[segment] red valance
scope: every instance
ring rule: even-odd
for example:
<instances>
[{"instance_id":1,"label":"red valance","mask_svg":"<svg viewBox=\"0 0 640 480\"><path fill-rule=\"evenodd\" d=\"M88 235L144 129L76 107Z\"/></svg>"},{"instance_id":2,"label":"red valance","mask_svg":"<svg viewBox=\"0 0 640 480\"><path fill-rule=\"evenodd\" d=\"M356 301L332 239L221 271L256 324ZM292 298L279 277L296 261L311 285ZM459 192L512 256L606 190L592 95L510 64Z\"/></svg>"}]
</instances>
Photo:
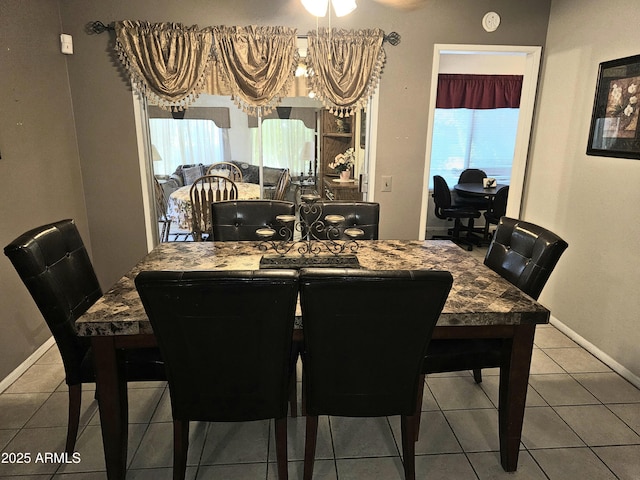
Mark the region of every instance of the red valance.
<instances>
[{"instance_id":1,"label":"red valance","mask_svg":"<svg viewBox=\"0 0 640 480\"><path fill-rule=\"evenodd\" d=\"M479 75L457 74L439 74L436 104L436 108L448 109L453 108L482 109L511 108L519 108L523 75Z\"/></svg>"}]
</instances>

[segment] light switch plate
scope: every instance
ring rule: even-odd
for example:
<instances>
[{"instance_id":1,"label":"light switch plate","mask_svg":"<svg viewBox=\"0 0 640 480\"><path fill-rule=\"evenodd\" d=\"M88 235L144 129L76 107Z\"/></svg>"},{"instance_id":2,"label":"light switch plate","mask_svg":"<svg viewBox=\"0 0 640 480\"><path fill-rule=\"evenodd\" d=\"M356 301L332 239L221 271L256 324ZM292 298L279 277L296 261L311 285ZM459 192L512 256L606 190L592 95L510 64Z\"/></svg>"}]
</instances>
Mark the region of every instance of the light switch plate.
<instances>
[{"instance_id":1,"label":"light switch plate","mask_svg":"<svg viewBox=\"0 0 640 480\"><path fill-rule=\"evenodd\" d=\"M60 37L61 49L61 53L70 55L73 54L73 43L72 36L67 34L61 34Z\"/></svg>"},{"instance_id":2,"label":"light switch plate","mask_svg":"<svg viewBox=\"0 0 640 480\"><path fill-rule=\"evenodd\" d=\"M384 192L391 192L392 190L392 176L383 176L381 177L382 181L382 186L381 191Z\"/></svg>"}]
</instances>

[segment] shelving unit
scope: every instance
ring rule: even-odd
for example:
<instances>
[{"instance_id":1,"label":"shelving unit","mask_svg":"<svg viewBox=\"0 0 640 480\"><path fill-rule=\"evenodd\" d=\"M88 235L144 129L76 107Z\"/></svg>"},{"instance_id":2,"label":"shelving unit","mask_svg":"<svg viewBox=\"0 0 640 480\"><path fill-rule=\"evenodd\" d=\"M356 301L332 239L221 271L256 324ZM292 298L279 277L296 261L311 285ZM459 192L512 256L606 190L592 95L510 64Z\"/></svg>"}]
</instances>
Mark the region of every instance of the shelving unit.
<instances>
[{"instance_id":1,"label":"shelving unit","mask_svg":"<svg viewBox=\"0 0 640 480\"><path fill-rule=\"evenodd\" d=\"M333 179L339 178L338 172L328 166L334 160L336 155L343 153L349 148L354 146L354 137L355 133L354 128L355 117L349 117L339 118L330 113L327 109L322 112L321 133L321 143L318 175L319 183L319 187L324 197L330 200L356 200L360 198L358 190L358 186L356 182L348 183L341 183L333 182ZM342 121L343 131L339 127L338 120ZM351 176L353 179L353 166Z\"/></svg>"}]
</instances>

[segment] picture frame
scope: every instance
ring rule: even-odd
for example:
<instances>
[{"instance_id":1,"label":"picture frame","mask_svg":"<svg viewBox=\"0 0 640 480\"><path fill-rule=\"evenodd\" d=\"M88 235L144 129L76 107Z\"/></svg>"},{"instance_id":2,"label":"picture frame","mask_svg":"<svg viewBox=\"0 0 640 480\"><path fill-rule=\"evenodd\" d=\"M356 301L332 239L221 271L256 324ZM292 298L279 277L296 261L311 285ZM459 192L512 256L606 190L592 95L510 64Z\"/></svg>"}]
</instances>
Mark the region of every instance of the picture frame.
<instances>
[{"instance_id":1,"label":"picture frame","mask_svg":"<svg viewBox=\"0 0 640 480\"><path fill-rule=\"evenodd\" d=\"M627 57L600 63L593 108L586 155L617 157L621 158L640 159L640 55Z\"/></svg>"}]
</instances>

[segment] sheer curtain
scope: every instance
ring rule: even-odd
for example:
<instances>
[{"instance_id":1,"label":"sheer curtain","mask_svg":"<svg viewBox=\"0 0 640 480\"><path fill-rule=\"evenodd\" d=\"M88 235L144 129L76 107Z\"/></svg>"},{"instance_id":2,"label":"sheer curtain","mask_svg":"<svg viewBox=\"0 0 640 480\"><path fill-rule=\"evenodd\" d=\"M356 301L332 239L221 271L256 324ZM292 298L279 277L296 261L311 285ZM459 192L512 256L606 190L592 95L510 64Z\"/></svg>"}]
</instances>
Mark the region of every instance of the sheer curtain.
<instances>
[{"instance_id":1,"label":"sheer curtain","mask_svg":"<svg viewBox=\"0 0 640 480\"><path fill-rule=\"evenodd\" d=\"M308 171L308 160L303 153L306 142L314 143L314 129L307 128L302 120L292 119L265 119L262 124L263 165L271 167L288 168L292 175ZM258 164L260 152L258 141L258 133L256 128L251 128L252 140L252 164Z\"/></svg>"},{"instance_id":2,"label":"sheer curtain","mask_svg":"<svg viewBox=\"0 0 640 480\"><path fill-rule=\"evenodd\" d=\"M149 122L153 154L154 174L159 175L171 175L180 164L196 164L201 163L206 165L220 161L230 161L230 154L228 129L218 128L212 120L186 119L178 120L159 118L150 118Z\"/></svg>"}]
</instances>

